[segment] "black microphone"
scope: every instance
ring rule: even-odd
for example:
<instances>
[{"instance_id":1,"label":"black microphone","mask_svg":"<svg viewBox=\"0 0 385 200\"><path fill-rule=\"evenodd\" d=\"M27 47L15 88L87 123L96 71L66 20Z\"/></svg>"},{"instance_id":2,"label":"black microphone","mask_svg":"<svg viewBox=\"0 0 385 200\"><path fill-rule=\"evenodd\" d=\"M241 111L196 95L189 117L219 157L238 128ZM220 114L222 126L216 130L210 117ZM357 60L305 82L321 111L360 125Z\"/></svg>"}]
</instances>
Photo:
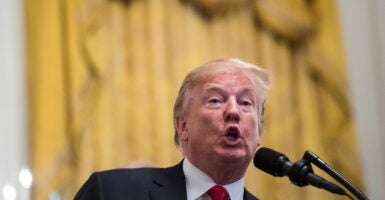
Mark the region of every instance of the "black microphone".
<instances>
[{"instance_id":1,"label":"black microphone","mask_svg":"<svg viewBox=\"0 0 385 200\"><path fill-rule=\"evenodd\" d=\"M289 158L283 154L275 151L271 149L265 147L261 147L256 153L254 157L254 164L256 167L269 174L277 177L288 176L291 182L296 185L302 187L310 184L314 186L331 192L337 194L344 195L346 194L345 190L334 184L313 173L313 170L311 166L309 161L305 160L300 160L294 164L290 162Z\"/></svg>"}]
</instances>

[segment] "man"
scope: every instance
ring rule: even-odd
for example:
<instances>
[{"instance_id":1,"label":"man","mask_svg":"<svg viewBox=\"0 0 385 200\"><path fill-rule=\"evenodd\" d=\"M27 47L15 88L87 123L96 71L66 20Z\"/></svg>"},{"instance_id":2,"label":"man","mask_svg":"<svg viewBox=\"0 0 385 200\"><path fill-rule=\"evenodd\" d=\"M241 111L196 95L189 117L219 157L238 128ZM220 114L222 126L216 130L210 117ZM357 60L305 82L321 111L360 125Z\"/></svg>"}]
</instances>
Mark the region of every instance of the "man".
<instances>
[{"instance_id":1,"label":"man","mask_svg":"<svg viewBox=\"0 0 385 200\"><path fill-rule=\"evenodd\" d=\"M175 142L185 157L180 163L173 167L165 168L118 169L94 173L78 192L74 199L128 199L197 200L223 199L239 200L243 199L252 200L257 199L244 188L244 176L247 168L257 148L260 144L261 135L263 130L263 117L264 103L270 82L269 74L263 69L251 64L232 58L212 61L193 70L187 75L179 91L174 107Z\"/></svg>"}]
</instances>

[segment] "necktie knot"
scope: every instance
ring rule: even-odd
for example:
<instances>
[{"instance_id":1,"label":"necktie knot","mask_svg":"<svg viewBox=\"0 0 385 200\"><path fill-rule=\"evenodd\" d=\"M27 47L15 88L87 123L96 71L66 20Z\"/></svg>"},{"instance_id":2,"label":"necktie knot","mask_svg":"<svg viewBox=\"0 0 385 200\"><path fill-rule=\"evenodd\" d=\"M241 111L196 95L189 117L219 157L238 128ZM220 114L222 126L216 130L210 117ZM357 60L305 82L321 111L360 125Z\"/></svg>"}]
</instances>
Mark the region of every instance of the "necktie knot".
<instances>
[{"instance_id":1,"label":"necktie knot","mask_svg":"<svg viewBox=\"0 0 385 200\"><path fill-rule=\"evenodd\" d=\"M230 200L230 199L229 195L227 191L224 187L217 185L214 186L207 191L207 193L211 198L213 200Z\"/></svg>"}]
</instances>

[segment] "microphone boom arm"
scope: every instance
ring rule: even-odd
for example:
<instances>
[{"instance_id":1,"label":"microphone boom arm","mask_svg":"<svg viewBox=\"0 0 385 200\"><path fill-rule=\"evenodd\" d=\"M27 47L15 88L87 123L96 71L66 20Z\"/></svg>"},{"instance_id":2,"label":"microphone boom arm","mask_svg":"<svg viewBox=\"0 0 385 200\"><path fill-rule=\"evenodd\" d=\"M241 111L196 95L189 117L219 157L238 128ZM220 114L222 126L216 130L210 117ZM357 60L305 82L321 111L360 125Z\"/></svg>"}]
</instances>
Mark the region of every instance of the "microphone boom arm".
<instances>
[{"instance_id":1,"label":"microphone boom arm","mask_svg":"<svg viewBox=\"0 0 385 200\"><path fill-rule=\"evenodd\" d=\"M327 173L336 180L344 186L353 194L360 200L369 200L369 198L367 197L359 190L352 184L347 180L340 174L333 169L324 161L318 156L316 154L309 150L307 150L304 154L303 159L307 160L314 164L321 169Z\"/></svg>"}]
</instances>

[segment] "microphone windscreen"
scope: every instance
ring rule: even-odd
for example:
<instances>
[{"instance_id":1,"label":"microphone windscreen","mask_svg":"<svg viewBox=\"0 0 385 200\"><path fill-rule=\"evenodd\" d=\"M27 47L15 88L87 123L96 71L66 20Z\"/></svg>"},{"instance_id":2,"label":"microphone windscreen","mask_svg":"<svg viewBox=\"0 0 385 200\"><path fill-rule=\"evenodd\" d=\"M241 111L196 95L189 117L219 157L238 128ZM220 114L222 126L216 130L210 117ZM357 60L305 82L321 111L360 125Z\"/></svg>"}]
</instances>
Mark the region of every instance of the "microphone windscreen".
<instances>
[{"instance_id":1,"label":"microphone windscreen","mask_svg":"<svg viewBox=\"0 0 385 200\"><path fill-rule=\"evenodd\" d=\"M273 150L265 147L261 147L256 153L253 161L255 166L265 172L270 174L274 176L277 176L277 174L280 174L281 169L279 169L279 157L284 156L282 157L287 157L283 154Z\"/></svg>"}]
</instances>

